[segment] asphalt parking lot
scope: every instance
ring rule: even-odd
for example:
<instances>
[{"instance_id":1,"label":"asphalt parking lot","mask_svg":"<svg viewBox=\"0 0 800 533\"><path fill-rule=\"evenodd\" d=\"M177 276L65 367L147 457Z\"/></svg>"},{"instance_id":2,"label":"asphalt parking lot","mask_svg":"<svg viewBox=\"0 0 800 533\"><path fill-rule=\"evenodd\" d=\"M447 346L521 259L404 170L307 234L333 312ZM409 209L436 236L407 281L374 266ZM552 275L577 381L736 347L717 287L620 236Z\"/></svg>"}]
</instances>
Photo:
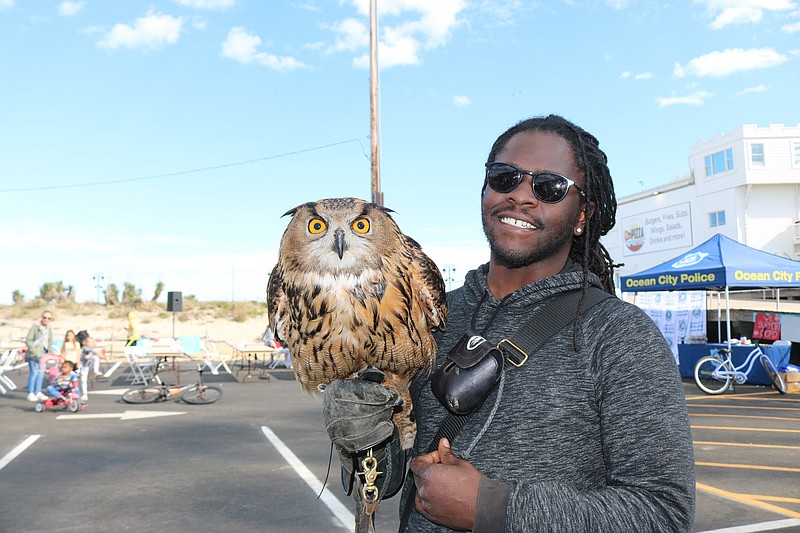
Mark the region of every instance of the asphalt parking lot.
<instances>
[{"instance_id":1,"label":"asphalt parking lot","mask_svg":"<svg viewBox=\"0 0 800 533\"><path fill-rule=\"evenodd\" d=\"M214 378L224 389L224 397L213 405L189 405L176 401L131 406L120 401L124 379L99 382L86 409L74 414L57 409L36 414L24 394L25 370L10 375L22 387L0 398L0 532L104 532L154 530L167 533L188 531L285 532L351 531L353 503L341 490L335 458L326 489L318 499L328 467L330 446L321 421L321 401L300 391L289 370L272 370L272 380L255 379L244 384L227 375ZM800 531L800 394L781 396L765 387L738 386L734 394L707 397L686 379L684 385L695 444L698 496L695 532ZM377 531L397 531L397 497L383 502L377 521ZM184 381L192 379L191 372L183 372Z\"/></svg>"}]
</instances>

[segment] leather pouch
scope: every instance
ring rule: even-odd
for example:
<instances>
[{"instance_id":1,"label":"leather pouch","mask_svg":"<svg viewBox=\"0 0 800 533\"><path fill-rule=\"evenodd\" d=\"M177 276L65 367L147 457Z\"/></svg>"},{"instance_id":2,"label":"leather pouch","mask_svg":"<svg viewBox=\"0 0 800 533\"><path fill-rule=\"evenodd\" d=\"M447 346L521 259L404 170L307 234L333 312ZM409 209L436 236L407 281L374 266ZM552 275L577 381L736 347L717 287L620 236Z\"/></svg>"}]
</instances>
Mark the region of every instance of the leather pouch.
<instances>
[{"instance_id":1,"label":"leather pouch","mask_svg":"<svg viewBox=\"0 0 800 533\"><path fill-rule=\"evenodd\" d=\"M499 349L484 338L468 331L462 337L450 351L447 356L446 361L431 377L431 388L437 399L451 412L458 415L466 415L478 409L489 395L500 377L503 367L503 356Z\"/></svg>"}]
</instances>

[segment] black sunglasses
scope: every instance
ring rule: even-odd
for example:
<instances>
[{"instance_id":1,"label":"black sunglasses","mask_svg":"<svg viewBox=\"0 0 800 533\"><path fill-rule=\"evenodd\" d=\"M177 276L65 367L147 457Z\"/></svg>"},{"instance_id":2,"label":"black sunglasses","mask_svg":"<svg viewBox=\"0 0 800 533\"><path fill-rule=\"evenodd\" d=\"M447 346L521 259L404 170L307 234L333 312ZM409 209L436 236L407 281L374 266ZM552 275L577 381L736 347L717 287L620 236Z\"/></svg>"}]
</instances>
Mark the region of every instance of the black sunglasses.
<instances>
[{"instance_id":1,"label":"black sunglasses","mask_svg":"<svg viewBox=\"0 0 800 533\"><path fill-rule=\"evenodd\" d=\"M524 175L532 176L532 190L535 197L543 203L558 203L566 197L571 187L575 188L584 199L586 196L583 190L572 180L564 176L550 172L533 172L521 169L513 165L506 163L491 162L486 164L486 183L494 190L501 193L508 193L512 191L522 182Z\"/></svg>"}]
</instances>

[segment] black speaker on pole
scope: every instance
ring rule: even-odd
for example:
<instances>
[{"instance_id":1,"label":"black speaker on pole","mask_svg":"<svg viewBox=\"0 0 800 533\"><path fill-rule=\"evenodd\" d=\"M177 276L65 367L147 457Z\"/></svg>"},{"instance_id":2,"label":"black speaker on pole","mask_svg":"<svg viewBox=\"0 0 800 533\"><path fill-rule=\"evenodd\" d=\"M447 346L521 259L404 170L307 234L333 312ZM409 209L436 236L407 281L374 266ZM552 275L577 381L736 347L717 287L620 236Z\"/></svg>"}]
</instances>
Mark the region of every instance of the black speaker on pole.
<instances>
[{"instance_id":1,"label":"black speaker on pole","mask_svg":"<svg viewBox=\"0 0 800 533\"><path fill-rule=\"evenodd\" d=\"M182 312L182 292L168 292L167 307L167 311L174 312Z\"/></svg>"}]
</instances>

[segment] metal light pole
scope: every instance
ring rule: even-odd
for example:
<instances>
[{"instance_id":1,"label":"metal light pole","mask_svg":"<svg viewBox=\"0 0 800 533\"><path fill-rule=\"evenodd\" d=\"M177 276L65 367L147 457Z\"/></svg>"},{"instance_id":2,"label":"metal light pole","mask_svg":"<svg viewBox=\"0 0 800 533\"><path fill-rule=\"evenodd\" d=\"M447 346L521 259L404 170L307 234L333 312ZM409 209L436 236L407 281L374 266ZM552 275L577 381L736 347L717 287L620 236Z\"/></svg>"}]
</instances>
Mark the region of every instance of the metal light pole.
<instances>
[{"instance_id":1,"label":"metal light pole","mask_svg":"<svg viewBox=\"0 0 800 533\"><path fill-rule=\"evenodd\" d=\"M452 288L452 284L455 280L453 276L455 275L456 270L455 266L451 264L446 264L442 269L444 276L444 280L447 285L447 289L449 292Z\"/></svg>"},{"instance_id":2,"label":"metal light pole","mask_svg":"<svg viewBox=\"0 0 800 533\"><path fill-rule=\"evenodd\" d=\"M379 132L379 83L378 50L377 5L377 0L370 0L370 105L371 127L370 131L371 147L371 190L372 202L383 207L383 194L380 187L380 155Z\"/></svg>"},{"instance_id":3,"label":"metal light pole","mask_svg":"<svg viewBox=\"0 0 800 533\"><path fill-rule=\"evenodd\" d=\"M100 303L100 296L102 287L102 283L104 280L103 274L98 272L93 275L93 280L95 283L95 287L97 291L97 303Z\"/></svg>"}]
</instances>

